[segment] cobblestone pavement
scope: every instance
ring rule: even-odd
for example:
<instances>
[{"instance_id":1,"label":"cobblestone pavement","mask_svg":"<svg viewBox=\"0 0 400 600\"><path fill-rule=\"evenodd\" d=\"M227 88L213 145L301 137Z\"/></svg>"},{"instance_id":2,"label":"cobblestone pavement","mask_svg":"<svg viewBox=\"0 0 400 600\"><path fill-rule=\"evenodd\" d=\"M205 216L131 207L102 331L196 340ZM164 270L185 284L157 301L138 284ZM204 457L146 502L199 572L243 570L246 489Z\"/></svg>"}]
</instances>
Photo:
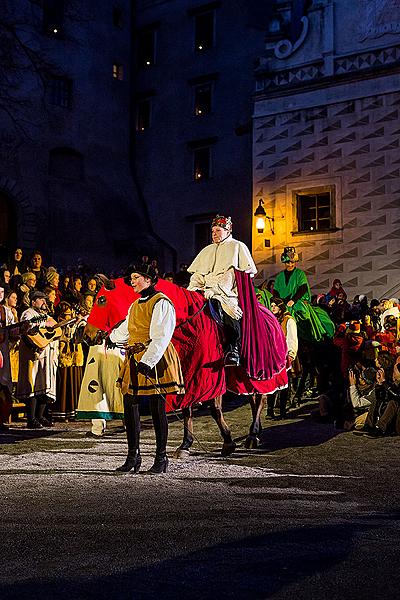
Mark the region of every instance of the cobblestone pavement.
<instances>
[{"instance_id":1,"label":"cobblestone pavement","mask_svg":"<svg viewBox=\"0 0 400 600\"><path fill-rule=\"evenodd\" d=\"M20 423L0 437L1 557L0 598L89 599L179 599L186 596L201 599L238 598L339 599L398 598L399 581L398 556L400 491L399 486L399 438L371 439L335 430L332 424L318 424L303 415L281 422L266 422L259 450L247 451L242 444L250 419L249 406L235 403L228 404L226 417L238 442L237 452L225 460L219 453L221 443L215 426L204 410L194 419L198 441L188 461L171 460L168 474L158 476L122 474L114 470L126 458L125 434L116 432L117 423L112 423L108 435L98 441L84 436L90 423L59 424L51 430L29 431ZM144 416L142 437L143 471L151 465L155 442L149 419ZM170 425L170 453L179 445L183 426L173 419Z\"/></svg>"}]
</instances>

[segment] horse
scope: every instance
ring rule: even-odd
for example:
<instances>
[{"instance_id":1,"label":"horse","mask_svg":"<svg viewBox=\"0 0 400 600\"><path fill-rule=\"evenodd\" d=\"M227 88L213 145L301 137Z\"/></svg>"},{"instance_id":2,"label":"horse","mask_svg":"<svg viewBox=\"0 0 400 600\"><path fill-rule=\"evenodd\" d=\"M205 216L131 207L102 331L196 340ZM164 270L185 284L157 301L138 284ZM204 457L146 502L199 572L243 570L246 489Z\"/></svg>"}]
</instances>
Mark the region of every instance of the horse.
<instances>
[{"instance_id":1,"label":"horse","mask_svg":"<svg viewBox=\"0 0 400 600\"><path fill-rule=\"evenodd\" d=\"M281 355L271 369L267 379L263 370L258 370L252 379L243 367L224 367L223 334L211 314L209 305L201 293L190 291L171 282L160 279L155 287L172 301L176 312L176 326L172 341L180 358L185 385L185 396L166 395L166 404L167 410L181 409L184 423L184 434L182 444L175 451L175 458L183 458L189 454L193 439L193 406L200 403L209 403L211 415L219 428L223 441L221 453L224 457L234 452L236 446L222 412L222 396L228 390L238 394L249 394L252 411L252 422L245 444L246 448L254 448L258 446L261 429L261 412L265 403L265 394L287 386L286 357L286 344L279 324L273 315L269 313L270 330L273 334L268 351L272 352L279 346ZM103 279L103 285L99 291L84 331L84 337L88 343L93 344L103 340L127 315L130 305L139 297L122 277L111 281Z\"/></svg>"}]
</instances>

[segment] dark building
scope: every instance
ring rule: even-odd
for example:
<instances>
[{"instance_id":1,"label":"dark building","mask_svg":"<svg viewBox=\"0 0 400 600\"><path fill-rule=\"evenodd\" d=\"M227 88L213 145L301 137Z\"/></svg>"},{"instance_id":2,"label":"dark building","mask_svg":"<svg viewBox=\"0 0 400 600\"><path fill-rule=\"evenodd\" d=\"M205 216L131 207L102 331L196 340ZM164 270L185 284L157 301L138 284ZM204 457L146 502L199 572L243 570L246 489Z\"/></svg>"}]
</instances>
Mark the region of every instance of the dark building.
<instances>
[{"instance_id":1,"label":"dark building","mask_svg":"<svg viewBox=\"0 0 400 600\"><path fill-rule=\"evenodd\" d=\"M154 230L175 248L180 261L190 261L198 250L209 242L210 218L218 212L232 215L235 236L250 244L251 240L252 152L252 122L255 59L264 51L266 32L271 3L245 0L202 2L198 0L139 0L136 4L136 42L137 70L135 84L136 112L136 150L135 161L140 188L146 200Z\"/></svg>"},{"instance_id":2,"label":"dark building","mask_svg":"<svg viewBox=\"0 0 400 600\"><path fill-rule=\"evenodd\" d=\"M45 253L47 264L65 265L76 262L79 256L91 264L107 268L124 265L137 253L162 254L165 248L167 261L173 254L153 235L143 199L137 191L132 166L133 97L132 64L133 50L131 1L125 0L117 2L88 2L7 0L1 4L0 33L3 51L0 58L0 155L0 243L11 248L17 243L28 251L39 246Z\"/></svg>"}]
</instances>

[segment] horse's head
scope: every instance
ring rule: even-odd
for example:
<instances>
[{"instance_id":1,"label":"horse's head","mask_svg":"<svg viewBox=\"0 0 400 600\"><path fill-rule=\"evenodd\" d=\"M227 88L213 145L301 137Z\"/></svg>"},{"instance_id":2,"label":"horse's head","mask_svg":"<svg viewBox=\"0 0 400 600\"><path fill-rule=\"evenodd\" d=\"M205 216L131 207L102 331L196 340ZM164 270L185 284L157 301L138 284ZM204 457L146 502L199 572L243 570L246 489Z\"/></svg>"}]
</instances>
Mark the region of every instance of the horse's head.
<instances>
[{"instance_id":1,"label":"horse's head","mask_svg":"<svg viewBox=\"0 0 400 600\"><path fill-rule=\"evenodd\" d=\"M119 278L110 282L103 280L103 285L99 291L85 327L84 338L89 344L96 344L101 343L106 335L114 328L116 324L125 319L130 306L138 296L131 287L125 283L123 278Z\"/></svg>"}]
</instances>

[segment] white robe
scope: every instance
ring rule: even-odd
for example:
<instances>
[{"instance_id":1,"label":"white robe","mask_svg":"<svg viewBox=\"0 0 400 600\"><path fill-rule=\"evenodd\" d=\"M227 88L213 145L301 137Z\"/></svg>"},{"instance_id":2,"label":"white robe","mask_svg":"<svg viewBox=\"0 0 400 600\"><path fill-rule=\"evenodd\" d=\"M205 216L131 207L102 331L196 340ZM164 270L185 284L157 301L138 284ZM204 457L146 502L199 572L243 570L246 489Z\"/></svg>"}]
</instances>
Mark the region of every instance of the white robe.
<instances>
[{"instance_id":1,"label":"white robe","mask_svg":"<svg viewBox=\"0 0 400 600\"><path fill-rule=\"evenodd\" d=\"M192 273L188 289L194 291L203 291L206 299L213 298L219 300L224 311L234 319L239 320L243 313L239 305L235 274L235 269L249 274L253 276L258 272L250 252L245 244L229 236L220 243L213 243L205 247L197 256L188 268L188 272Z\"/></svg>"},{"instance_id":2,"label":"white robe","mask_svg":"<svg viewBox=\"0 0 400 600\"><path fill-rule=\"evenodd\" d=\"M56 377L58 362L58 350L59 344L58 340L51 341L44 349L35 349L27 345L22 337L19 350L19 374L16 395L19 399L24 400L28 399L34 396L46 395L49 399L54 401L56 397ZM21 314L21 321L28 320L40 314L33 308L28 308Z\"/></svg>"}]
</instances>

